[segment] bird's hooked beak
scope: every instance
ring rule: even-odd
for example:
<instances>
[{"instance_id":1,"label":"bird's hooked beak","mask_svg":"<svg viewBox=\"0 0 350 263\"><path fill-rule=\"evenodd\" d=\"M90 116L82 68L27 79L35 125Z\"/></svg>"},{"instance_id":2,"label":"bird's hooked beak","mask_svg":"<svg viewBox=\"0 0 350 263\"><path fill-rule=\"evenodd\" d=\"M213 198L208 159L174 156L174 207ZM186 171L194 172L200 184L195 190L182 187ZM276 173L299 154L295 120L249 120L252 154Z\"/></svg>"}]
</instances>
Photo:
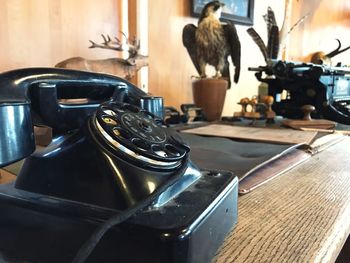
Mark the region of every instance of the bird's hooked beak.
<instances>
[{"instance_id":1,"label":"bird's hooked beak","mask_svg":"<svg viewBox=\"0 0 350 263\"><path fill-rule=\"evenodd\" d=\"M225 4L220 2L220 8L217 9L215 13L215 14L218 20L219 19L220 19L222 11L222 9L225 5Z\"/></svg>"}]
</instances>

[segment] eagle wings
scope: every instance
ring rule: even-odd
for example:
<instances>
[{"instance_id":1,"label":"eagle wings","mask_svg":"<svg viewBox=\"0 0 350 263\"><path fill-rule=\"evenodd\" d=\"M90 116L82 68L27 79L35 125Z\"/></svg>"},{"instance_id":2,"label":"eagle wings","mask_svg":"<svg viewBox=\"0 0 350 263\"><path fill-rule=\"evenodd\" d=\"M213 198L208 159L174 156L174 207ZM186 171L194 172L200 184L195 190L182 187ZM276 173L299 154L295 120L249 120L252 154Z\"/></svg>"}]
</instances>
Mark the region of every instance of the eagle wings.
<instances>
[{"instance_id":1,"label":"eagle wings","mask_svg":"<svg viewBox=\"0 0 350 263\"><path fill-rule=\"evenodd\" d=\"M236 84L239 79L240 71L240 67L241 47L237 32L235 27L233 23L228 22L226 23L221 23L222 39L225 43L225 49L223 53L222 50L216 50L211 49L205 50L201 50L201 46L196 37L196 33L199 28L192 24L187 24L183 29L183 34L182 36L183 44L186 48L195 67L197 71L201 76L205 75L201 67L201 63L203 63L203 58L202 56L203 52L211 52L210 57L220 56L224 56L221 58L219 58L224 64L220 66L220 72L222 77L228 80L230 89L231 84L230 77L230 71L228 57L231 56L231 59L235 67L235 71L233 79ZM218 71L217 61L208 61L208 59L204 59L205 63L213 65ZM221 47L218 44L218 49ZM199 26L201 22L200 19Z\"/></svg>"}]
</instances>

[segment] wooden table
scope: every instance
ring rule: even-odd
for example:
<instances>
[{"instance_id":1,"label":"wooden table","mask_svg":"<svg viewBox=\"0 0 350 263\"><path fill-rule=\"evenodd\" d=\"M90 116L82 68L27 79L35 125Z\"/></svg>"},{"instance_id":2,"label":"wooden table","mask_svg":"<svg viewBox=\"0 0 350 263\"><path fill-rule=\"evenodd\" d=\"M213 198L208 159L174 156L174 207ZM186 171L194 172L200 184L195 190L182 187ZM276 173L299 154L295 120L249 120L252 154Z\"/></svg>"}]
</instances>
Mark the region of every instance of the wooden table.
<instances>
[{"instance_id":1,"label":"wooden table","mask_svg":"<svg viewBox=\"0 0 350 263\"><path fill-rule=\"evenodd\" d=\"M253 262L334 262L341 250L350 232L350 138L346 139L315 155L305 162L282 175L270 181L246 195L239 197L238 205L239 211L238 224L226 239L213 262L242 262L246 263Z\"/></svg>"},{"instance_id":2,"label":"wooden table","mask_svg":"<svg viewBox=\"0 0 350 263\"><path fill-rule=\"evenodd\" d=\"M233 262L237 263L262 262L334 262L350 232L350 137L314 156L298 166L266 183L250 193L240 197L238 202L239 210L238 224L226 239L213 262ZM2 179L14 179L4 175Z\"/></svg>"},{"instance_id":3,"label":"wooden table","mask_svg":"<svg viewBox=\"0 0 350 263\"><path fill-rule=\"evenodd\" d=\"M11 181L15 180L16 176L12 174L5 170L1 169L0 170L0 184L3 184L11 182Z\"/></svg>"}]
</instances>

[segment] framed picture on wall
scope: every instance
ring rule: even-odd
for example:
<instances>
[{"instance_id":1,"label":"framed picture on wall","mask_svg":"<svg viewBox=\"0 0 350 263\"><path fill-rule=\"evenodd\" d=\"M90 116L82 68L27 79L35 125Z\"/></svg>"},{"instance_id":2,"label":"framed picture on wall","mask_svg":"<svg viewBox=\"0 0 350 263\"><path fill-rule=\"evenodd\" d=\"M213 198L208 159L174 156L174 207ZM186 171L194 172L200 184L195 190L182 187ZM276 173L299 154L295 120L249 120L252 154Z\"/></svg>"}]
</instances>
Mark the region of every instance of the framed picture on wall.
<instances>
[{"instance_id":1,"label":"framed picture on wall","mask_svg":"<svg viewBox=\"0 0 350 263\"><path fill-rule=\"evenodd\" d=\"M225 4L222 11L222 18L224 19L233 21L235 24L248 25L253 25L254 7L254 0L220 0L220 2ZM199 17L203 8L206 4L213 0L192 0L192 7L191 11L193 16Z\"/></svg>"}]
</instances>

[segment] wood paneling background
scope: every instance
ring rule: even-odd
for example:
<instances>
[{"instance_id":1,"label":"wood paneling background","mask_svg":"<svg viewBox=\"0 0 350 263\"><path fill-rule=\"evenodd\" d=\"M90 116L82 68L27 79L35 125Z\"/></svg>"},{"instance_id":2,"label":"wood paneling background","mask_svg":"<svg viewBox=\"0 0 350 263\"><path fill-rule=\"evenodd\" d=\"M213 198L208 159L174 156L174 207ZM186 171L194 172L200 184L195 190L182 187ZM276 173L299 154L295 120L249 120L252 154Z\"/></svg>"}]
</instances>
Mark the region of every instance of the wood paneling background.
<instances>
[{"instance_id":1,"label":"wood paneling background","mask_svg":"<svg viewBox=\"0 0 350 263\"><path fill-rule=\"evenodd\" d=\"M293 19L294 21L305 14L309 13L310 15L305 21L302 26L298 27L291 35L290 40L290 58L296 60L309 61L311 53L321 51L328 53L336 48L338 44L335 39L339 39L342 43L342 47L350 46L350 1L346 0L335 0L331 2L326 0L299 0L294 3L293 8ZM334 65L338 62L342 62L343 65L350 65L350 49L332 59Z\"/></svg>"},{"instance_id":2,"label":"wood paneling background","mask_svg":"<svg viewBox=\"0 0 350 263\"><path fill-rule=\"evenodd\" d=\"M89 39L99 42L101 41L101 34L109 34L112 36L118 32L120 17L119 18L120 1L112 0L105 0L101 1L91 0L1 0L0 4L0 72L16 68L27 67L53 66L58 62L73 56L82 56L88 58L101 58L112 57L116 55L114 51L108 50L88 49L89 45Z\"/></svg>"},{"instance_id":3,"label":"wood paneling background","mask_svg":"<svg viewBox=\"0 0 350 263\"><path fill-rule=\"evenodd\" d=\"M108 50L88 49L90 39L100 42L100 34L117 35L121 27L121 6L127 1L129 5L129 28L130 34L134 34L136 26L139 34L146 31L134 21L138 13L130 9L136 9L138 3L148 1L148 10L138 10L138 12L148 12L148 46L149 64L148 89L150 93L164 97L166 105L179 107L180 103L192 103L191 76L197 75L181 39L182 29L187 23L197 23L197 19L190 16L190 0L165 0L159 1L149 0L73 0L0 0L0 72L20 67L53 66L58 62L70 57L77 56L93 59L117 56L119 53ZM293 21L309 11L312 15L298 28L290 35L289 55L288 59L303 60L313 51L323 50L328 52L337 46L334 38L339 38L345 46L350 44L349 36L350 18L350 5L348 0L334 0L331 5L328 0L293 0ZM247 26L236 26L242 46L242 67L240 81L227 92L223 115L232 115L233 110L239 110L237 103L241 97L250 97L257 94L259 83L254 77L254 73L247 71L247 67L265 65L264 60L257 47L246 32ZM263 19L262 15L266 13L267 7L271 6L275 12L278 23L281 27L284 11L284 1L276 0L255 0L254 21L254 27L266 42L266 25ZM336 57L336 61L342 61L347 65L350 58L350 50L342 55Z\"/></svg>"}]
</instances>

